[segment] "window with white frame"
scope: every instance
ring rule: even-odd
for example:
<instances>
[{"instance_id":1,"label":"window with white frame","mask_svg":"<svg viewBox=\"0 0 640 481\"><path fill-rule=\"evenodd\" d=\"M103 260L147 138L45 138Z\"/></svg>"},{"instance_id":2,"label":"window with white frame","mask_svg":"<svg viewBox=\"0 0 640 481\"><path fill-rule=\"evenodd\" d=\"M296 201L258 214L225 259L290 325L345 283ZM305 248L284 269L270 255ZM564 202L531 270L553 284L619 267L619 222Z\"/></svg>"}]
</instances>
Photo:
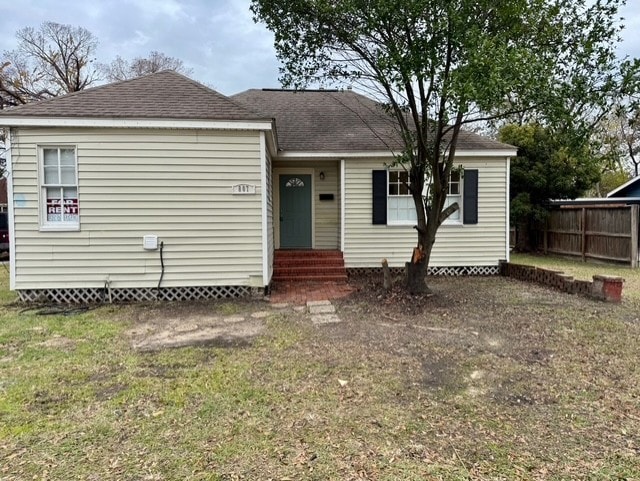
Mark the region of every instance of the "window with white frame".
<instances>
[{"instance_id":1,"label":"window with white frame","mask_svg":"<svg viewBox=\"0 0 640 481\"><path fill-rule=\"evenodd\" d=\"M444 221L453 223L461 222L462 199L461 188L461 176L459 170L452 170L449 180L448 192L444 207L445 208L457 202L459 208Z\"/></svg>"},{"instance_id":2,"label":"window with white frame","mask_svg":"<svg viewBox=\"0 0 640 481\"><path fill-rule=\"evenodd\" d=\"M408 187L409 183L409 175L407 171L403 170L388 170L387 220L389 224L415 224L417 219L414 202ZM456 170L451 172L449 183L448 194L445 203L444 209L457 201L459 208L444 222L458 223L461 219L460 211L462 207L461 182L460 171ZM428 180L425 184L425 193L428 186Z\"/></svg>"},{"instance_id":3,"label":"window with white frame","mask_svg":"<svg viewBox=\"0 0 640 481\"><path fill-rule=\"evenodd\" d=\"M76 150L75 146L42 146L39 148L41 169L41 223L43 228L64 229L79 229L79 212Z\"/></svg>"},{"instance_id":4,"label":"window with white frame","mask_svg":"<svg viewBox=\"0 0 640 481\"><path fill-rule=\"evenodd\" d=\"M417 219L415 207L413 199L408 187L409 183L409 175L407 171L403 170L390 170L388 173L388 189L387 212L387 220L389 224L398 223L415 223Z\"/></svg>"}]
</instances>

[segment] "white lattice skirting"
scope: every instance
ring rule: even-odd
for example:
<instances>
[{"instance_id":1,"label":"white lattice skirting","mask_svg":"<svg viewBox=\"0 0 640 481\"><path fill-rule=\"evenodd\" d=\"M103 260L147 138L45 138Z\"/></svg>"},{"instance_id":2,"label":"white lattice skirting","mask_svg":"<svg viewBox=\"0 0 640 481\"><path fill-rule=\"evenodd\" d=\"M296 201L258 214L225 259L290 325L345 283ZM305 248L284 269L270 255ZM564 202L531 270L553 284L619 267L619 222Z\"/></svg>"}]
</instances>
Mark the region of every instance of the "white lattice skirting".
<instances>
[{"instance_id":1,"label":"white lattice skirting","mask_svg":"<svg viewBox=\"0 0 640 481\"><path fill-rule=\"evenodd\" d=\"M491 276L499 274L499 266L457 266L453 267L428 267L428 275L435 276ZM367 274L381 272L380 267L374 268L347 268L348 274L353 275ZM405 270L406 269L397 267L390 269L393 274L398 275L404 274Z\"/></svg>"},{"instance_id":2,"label":"white lattice skirting","mask_svg":"<svg viewBox=\"0 0 640 481\"><path fill-rule=\"evenodd\" d=\"M499 266L462 266L460 267L428 267L428 275L439 276L484 276L499 275Z\"/></svg>"},{"instance_id":3,"label":"white lattice skirting","mask_svg":"<svg viewBox=\"0 0 640 481\"><path fill-rule=\"evenodd\" d=\"M244 297L252 294L252 288L245 286L205 286L203 287L171 287L158 289L152 288L118 288L114 289L88 288L44 289L21 290L17 291L21 300L25 302L37 302L75 304L106 303L153 301L187 301Z\"/></svg>"}]
</instances>

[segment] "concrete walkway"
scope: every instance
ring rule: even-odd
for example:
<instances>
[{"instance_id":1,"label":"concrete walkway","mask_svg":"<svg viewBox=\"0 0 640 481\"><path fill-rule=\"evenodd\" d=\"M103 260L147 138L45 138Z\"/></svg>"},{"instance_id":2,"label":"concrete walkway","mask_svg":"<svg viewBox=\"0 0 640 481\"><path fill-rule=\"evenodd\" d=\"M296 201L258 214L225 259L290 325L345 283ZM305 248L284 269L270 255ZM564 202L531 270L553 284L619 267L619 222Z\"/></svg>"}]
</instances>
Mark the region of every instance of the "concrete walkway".
<instances>
[{"instance_id":1,"label":"concrete walkway","mask_svg":"<svg viewBox=\"0 0 640 481\"><path fill-rule=\"evenodd\" d=\"M144 350L152 350L197 345L233 346L248 342L264 333L266 329L265 319L273 313L288 311L304 315L314 325L328 325L342 322L331 301L349 295L355 289L344 283L329 282L319 283L278 284L269 297L269 305L261 308L242 311L228 315L212 314L205 312L168 316L162 313L150 313L144 321L135 325L128 333L135 349Z\"/></svg>"},{"instance_id":2,"label":"concrete walkway","mask_svg":"<svg viewBox=\"0 0 640 481\"><path fill-rule=\"evenodd\" d=\"M329 300L323 300L321 301L307 301L307 307L308 311L311 316L312 323L316 325L323 324L338 323L343 321L337 316L335 308Z\"/></svg>"},{"instance_id":3,"label":"concrete walkway","mask_svg":"<svg viewBox=\"0 0 640 481\"><path fill-rule=\"evenodd\" d=\"M198 345L210 345L222 347L242 345L263 334L266 330L265 320L274 313L287 311L301 314L314 325L324 325L342 322L336 313L336 309L328 299L319 301L308 301L303 306L289 303L271 303L268 308L255 309L230 315L201 314L171 317L159 316L151 316L143 322L137 324L127 332L133 348L138 350L149 351L167 348L173 348Z\"/></svg>"}]
</instances>

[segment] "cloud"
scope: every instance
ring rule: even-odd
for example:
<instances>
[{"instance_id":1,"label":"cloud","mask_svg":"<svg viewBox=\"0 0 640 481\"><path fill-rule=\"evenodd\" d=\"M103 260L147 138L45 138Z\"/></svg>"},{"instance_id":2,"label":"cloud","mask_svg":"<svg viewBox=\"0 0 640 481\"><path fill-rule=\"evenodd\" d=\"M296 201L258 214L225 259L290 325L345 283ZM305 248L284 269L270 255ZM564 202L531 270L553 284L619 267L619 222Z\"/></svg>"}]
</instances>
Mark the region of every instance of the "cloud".
<instances>
[{"instance_id":1,"label":"cloud","mask_svg":"<svg viewBox=\"0 0 640 481\"><path fill-rule=\"evenodd\" d=\"M277 86L278 65L273 44L273 34L263 26L254 23L246 1L236 0L229 0L210 10L205 25L205 32L215 32L215 34L204 35L199 50L200 55L195 72L204 72L207 77L212 78L213 86L225 93L233 93L253 87Z\"/></svg>"},{"instance_id":2,"label":"cloud","mask_svg":"<svg viewBox=\"0 0 640 481\"><path fill-rule=\"evenodd\" d=\"M175 0L133 0L132 4L136 6L140 12L149 17L160 17L167 18L170 20L179 20L184 18L193 19L186 12L187 7L181 3Z\"/></svg>"},{"instance_id":3,"label":"cloud","mask_svg":"<svg viewBox=\"0 0 640 481\"><path fill-rule=\"evenodd\" d=\"M274 37L263 25L254 23L249 7L251 0L102 0L98 1L56 0L0 0L0 17L3 21L4 35L0 36L0 52L16 48L14 32L25 26L37 26L46 20L85 27L99 38L98 62L108 63L118 55L126 59L148 55L153 49L180 59L192 70L194 78L228 95L249 88L278 87L278 63L273 45ZM640 36L633 35L640 30L640 11L634 4L638 0L630 0L621 11L626 27L623 33L623 41L618 49L620 56L640 57Z\"/></svg>"},{"instance_id":4,"label":"cloud","mask_svg":"<svg viewBox=\"0 0 640 481\"><path fill-rule=\"evenodd\" d=\"M626 6L622 8L620 13L623 18L624 29L622 35L622 41L618 48L620 56L627 56L636 58L640 58L640 38L637 34L640 29L640 11L636 4L637 0L629 1Z\"/></svg>"}]
</instances>

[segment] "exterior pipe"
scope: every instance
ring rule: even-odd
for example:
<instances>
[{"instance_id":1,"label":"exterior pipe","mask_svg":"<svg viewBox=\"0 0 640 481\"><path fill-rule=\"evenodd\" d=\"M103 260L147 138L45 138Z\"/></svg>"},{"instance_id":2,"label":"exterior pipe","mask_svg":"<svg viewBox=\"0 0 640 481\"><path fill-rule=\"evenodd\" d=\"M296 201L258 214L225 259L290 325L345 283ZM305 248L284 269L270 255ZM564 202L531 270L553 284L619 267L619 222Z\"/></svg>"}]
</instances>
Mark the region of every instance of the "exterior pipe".
<instances>
[{"instance_id":1,"label":"exterior pipe","mask_svg":"<svg viewBox=\"0 0 640 481\"><path fill-rule=\"evenodd\" d=\"M161 274L158 283L157 287L156 300L159 296L161 283L163 279L165 267L164 265L163 254L163 248L164 244L162 240L160 243L160 247L159 254L160 252L161 270Z\"/></svg>"}]
</instances>

